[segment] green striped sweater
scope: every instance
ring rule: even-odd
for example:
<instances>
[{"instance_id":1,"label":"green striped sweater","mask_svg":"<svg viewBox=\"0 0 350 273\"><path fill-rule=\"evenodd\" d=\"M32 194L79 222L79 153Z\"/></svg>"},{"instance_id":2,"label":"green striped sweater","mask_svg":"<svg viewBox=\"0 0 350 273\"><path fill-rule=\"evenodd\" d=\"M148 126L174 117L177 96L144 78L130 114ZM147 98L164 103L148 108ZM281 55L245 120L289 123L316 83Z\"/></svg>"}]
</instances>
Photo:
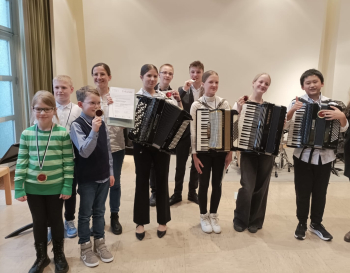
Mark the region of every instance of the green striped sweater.
<instances>
[{"instance_id":1,"label":"green striped sweater","mask_svg":"<svg viewBox=\"0 0 350 273\"><path fill-rule=\"evenodd\" d=\"M46 195L53 195L58 194L71 195L72 191L72 186L74 166L72 145L69 134L64 127L55 124L53 128L52 133L43 168L40 170L38 162L36 142L36 124L23 131L20 140L20 144L15 176L15 198L23 197L27 194ZM38 130L38 135L40 156L41 162L42 160L49 136L50 131L44 131ZM36 176L41 173L47 174L47 180L44 182L38 182Z\"/></svg>"}]
</instances>

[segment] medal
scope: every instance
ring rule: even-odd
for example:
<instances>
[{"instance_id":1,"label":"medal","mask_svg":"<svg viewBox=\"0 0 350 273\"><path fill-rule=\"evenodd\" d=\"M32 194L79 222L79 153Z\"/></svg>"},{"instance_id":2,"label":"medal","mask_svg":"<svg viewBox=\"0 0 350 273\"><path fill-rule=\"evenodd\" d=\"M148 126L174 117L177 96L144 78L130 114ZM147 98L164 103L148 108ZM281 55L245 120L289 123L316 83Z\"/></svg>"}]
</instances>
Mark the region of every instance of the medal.
<instances>
[{"instance_id":1,"label":"medal","mask_svg":"<svg viewBox=\"0 0 350 273\"><path fill-rule=\"evenodd\" d=\"M38 163L40 170L40 171L42 171L43 168L46 155L48 149L51 136L53 128L53 124L52 123L51 129L48 140L45 151L44 152L42 163L40 160L39 148L38 137L38 124L36 127L36 135L37 151ZM40 172L37 176L37 181L43 183L41 182L45 182L47 179L47 175L45 174L44 173Z\"/></svg>"},{"instance_id":2,"label":"medal","mask_svg":"<svg viewBox=\"0 0 350 273\"><path fill-rule=\"evenodd\" d=\"M97 110L96 110L95 114L97 117L101 117L103 114L103 110L99 109Z\"/></svg>"}]
</instances>

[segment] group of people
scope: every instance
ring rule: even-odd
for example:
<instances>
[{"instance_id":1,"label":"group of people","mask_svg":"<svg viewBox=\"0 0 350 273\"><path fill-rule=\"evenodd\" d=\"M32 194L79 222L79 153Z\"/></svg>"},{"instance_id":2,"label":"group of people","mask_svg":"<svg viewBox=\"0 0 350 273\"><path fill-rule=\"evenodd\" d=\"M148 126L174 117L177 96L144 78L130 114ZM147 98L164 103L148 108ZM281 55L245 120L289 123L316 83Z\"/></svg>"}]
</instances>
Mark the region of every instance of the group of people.
<instances>
[{"instance_id":1,"label":"group of people","mask_svg":"<svg viewBox=\"0 0 350 273\"><path fill-rule=\"evenodd\" d=\"M112 232L117 235L122 233L122 227L119 221L119 211L121 194L120 185L121 170L125 153L125 148L123 128L107 125L108 107L113 101L109 94L109 82L112 77L110 67L102 62L94 65L91 72L95 87L85 86L76 91L77 105L69 100L74 90L71 77L63 75L53 78L54 95L47 91L38 91L32 99L32 114L34 125L22 132L15 177L15 198L20 201L27 201L32 215L35 246L37 258L29 272L41 272L50 262L47 253L47 247L52 235L52 240L56 272L67 272L69 267L64 254L64 228L70 239L78 234L82 260L87 267L97 267L100 258L102 262L111 262L115 258L106 246L104 230L105 203L109 192ZM149 97L163 99L189 112L193 120L184 133L176 148L176 169L174 194L169 198L168 182L170 155L148 146L134 142L133 148L136 177L133 221L136 225L136 238L142 240L145 236L145 225L150 223L150 206L156 206L158 227L157 236L161 239L167 232L167 223L171 220L170 206L182 201L182 193L187 159L191 155L191 164L188 200L199 205L201 230L206 233L221 233L218 212L222 190L223 171L232 162L232 152L209 151L196 153L196 115L198 109L236 109L239 114L247 100L242 95L232 107L227 100L218 96L219 74L212 70L204 71L204 66L199 60L189 64L189 78L177 91L171 88L170 83L174 75L174 67L169 64L162 65L159 70L152 64L143 65L140 72L142 87L137 94ZM305 239L309 213L311 220L309 230L324 240L331 240L332 236L321 223L325 206L327 189L331 171L331 163L336 158L333 150L307 148L294 150L295 185L298 223L294 236L301 240ZM241 232L245 230L255 233L262 228L265 216L269 184L275 157L244 150L241 154L241 187L238 192L233 222L234 231ZM311 69L304 72L300 79L301 87L306 93L301 97L311 103L320 103L327 98L320 94L325 80L319 70ZM260 104L271 83L271 77L266 73L260 73L254 77L249 101ZM342 133L348 130L349 124L346 115L334 106L334 110L323 111L327 120L339 119ZM297 98L289 104L285 127L287 129L294 113L304 105ZM74 224L77 191L80 197L77 229ZM207 196L211 177L212 188L209 210ZM96 111L103 109L103 116L96 115ZM65 207L64 224L62 217L63 203ZM149 192L150 183L152 190L151 198ZM344 237L350 240L350 233ZM94 243L89 239L94 236ZM90 228L91 215L93 220ZM344 173L349 175L349 169Z\"/></svg>"}]
</instances>

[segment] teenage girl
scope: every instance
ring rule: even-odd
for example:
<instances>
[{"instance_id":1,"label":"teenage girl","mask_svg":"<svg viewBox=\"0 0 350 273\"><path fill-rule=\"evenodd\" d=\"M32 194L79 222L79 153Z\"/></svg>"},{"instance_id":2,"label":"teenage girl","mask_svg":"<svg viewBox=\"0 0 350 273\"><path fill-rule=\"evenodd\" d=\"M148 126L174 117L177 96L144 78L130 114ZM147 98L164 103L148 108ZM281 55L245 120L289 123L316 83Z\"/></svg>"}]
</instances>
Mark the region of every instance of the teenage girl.
<instances>
[{"instance_id":1,"label":"teenage girl","mask_svg":"<svg viewBox=\"0 0 350 273\"><path fill-rule=\"evenodd\" d=\"M74 169L72 146L69 134L64 127L58 125L52 122L54 116L58 119L56 109L56 103L53 95L47 91L38 91L33 98L32 103L32 113L37 123L23 131L20 140L20 145L15 176L15 198L22 202L27 201L32 215L33 223L33 229L36 253L37 258L29 272L41 272L50 262L47 252L47 223L51 222L52 237L55 267L57 272L67 272L69 267L64 254L64 228L62 216L63 201L69 199L72 193L73 167Z\"/></svg>"},{"instance_id":2,"label":"teenage girl","mask_svg":"<svg viewBox=\"0 0 350 273\"><path fill-rule=\"evenodd\" d=\"M226 100L216 96L219 83L219 76L215 71L209 70L202 75L202 91L203 95L196 101L192 105L190 111L193 120L191 122L191 136L192 154L195 167L199 174L199 186L198 197L200 212L200 221L203 232L210 233L213 231L216 233L221 233L221 228L218 221L218 216L217 212L221 197L222 189L222 181L224 168L226 168L232 160L232 152L217 152L213 150L203 153L197 153L196 148L196 138L197 134L196 127L196 119L197 109L206 108L210 110L219 109L230 109L229 103ZM211 172L212 174L212 191L210 205L210 212L207 211L207 196Z\"/></svg>"},{"instance_id":3,"label":"teenage girl","mask_svg":"<svg viewBox=\"0 0 350 273\"><path fill-rule=\"evenodd\" d=\"M120 184L121 171L125 154L125 143L123 129L122 127L112 126L107 126L110 138L110 142L112 155L113 159L113 169L114 173L115 181L114 185L110 189L110 193L111 229L114 234L118 235L122 233L122 227L119 221L119 214L121 194L121 182ZM101 97L101 106L104 113L104 121L107 122L108 114L108 105L113 103L109 93L110 91L109 82L112 78L111 71L108 65L104 63L96 63L92 68L91 73L96 87Z\"/></svg>"},{"instance_id":4,"label":"teenage girl","mask_svg":"<svg viewBox=\"0 0 350 273\"><path fill-rule=\"evenodd\" d=\"M247 227L249 232L256 233L258 229L262 228L265 216L268 191L269 187L270 179L274 161L274 157L249 151L241 152L241 160L240 164L241 170L241 187L238 192L238 196L236 202L236 208L234 212L234 229L239 232L244 231ZM261 104L263 103L263 96L267 91L271 83L271 77L266 73L260 73L253 78L252 85L252 93L249 97L248 101L255 102ZM245 102L245 99L243 95L233 107L235 109L240 113Z\"/></svg>"}]
</instances>

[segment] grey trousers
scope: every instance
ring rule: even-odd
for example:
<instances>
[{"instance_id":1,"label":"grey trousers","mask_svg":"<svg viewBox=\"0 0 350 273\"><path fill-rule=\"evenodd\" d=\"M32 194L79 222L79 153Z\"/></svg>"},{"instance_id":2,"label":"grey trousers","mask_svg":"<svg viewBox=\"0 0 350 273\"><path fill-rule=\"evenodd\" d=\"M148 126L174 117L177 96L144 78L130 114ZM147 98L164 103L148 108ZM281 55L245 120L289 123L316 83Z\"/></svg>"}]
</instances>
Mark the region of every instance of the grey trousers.
<instances>
[{"instance_id":1,"label":"grey trousers","mask_svg":"<svg viewBox=\"0 0 350 273\"><path fill-rule=\"evenodd\" d=\"M274 157L272 156L265 155L252 152L242 152L240 165L241 167L241 187L238 192L238 196L236 202L236 208L234 212L234 223L244 228L251 226L257 226L258 228L262 228L265 216L268 192L272 169L273 167Z\"/></svg>"}]
</instances>

